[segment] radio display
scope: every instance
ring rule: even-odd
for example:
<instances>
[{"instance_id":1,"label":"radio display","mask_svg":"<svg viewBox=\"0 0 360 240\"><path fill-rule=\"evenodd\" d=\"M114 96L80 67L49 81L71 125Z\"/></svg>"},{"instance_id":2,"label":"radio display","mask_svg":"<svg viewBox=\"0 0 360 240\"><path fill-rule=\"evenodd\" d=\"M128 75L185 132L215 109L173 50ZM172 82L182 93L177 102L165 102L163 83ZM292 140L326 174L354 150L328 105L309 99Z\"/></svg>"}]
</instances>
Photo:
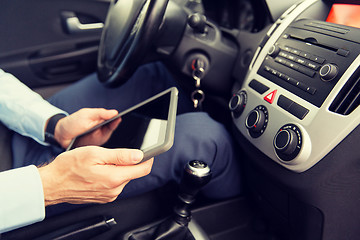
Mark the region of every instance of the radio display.
<instances>
[{"instance_id":1,"label":"radio display","mask_svg":"<svg viewBox=\"0 0 360 240\"><path fill-rule=\"evenodd\" d=\"M354 27L360 28L360 5L344 4L333 4L333 5L328 16L326 20L328 22L344 25Z\"/></svg>"}]
</instances>

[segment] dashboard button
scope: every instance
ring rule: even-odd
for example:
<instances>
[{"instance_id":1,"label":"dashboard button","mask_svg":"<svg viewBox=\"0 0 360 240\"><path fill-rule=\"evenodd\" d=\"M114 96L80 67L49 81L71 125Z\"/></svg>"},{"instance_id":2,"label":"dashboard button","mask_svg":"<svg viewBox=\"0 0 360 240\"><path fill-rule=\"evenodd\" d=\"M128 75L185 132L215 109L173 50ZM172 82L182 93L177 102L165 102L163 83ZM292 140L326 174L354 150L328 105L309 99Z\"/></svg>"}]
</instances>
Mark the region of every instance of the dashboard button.
<instances>
[{"instance_id":1,"label":"dashboard button","mask_svg":"<svg viewBox=\"0 0 360 240\"><path fill-rule=\"evenodd\" d=\"M281 64L285 65L287 61L286 60L286 59L280 57L276 57L275 60L275 62L277 62Z\"/></svg>"},{"instance_id":2,"label":"dashboard button","mask_svg":"<svg viewBox=\"0 0 360 240\"><path fill-rule=\"evenodd\" d=\"M349 50L341 49L341 48L337 50L337 54L344 57L349 56L347 55L351 52Z\"/></svg>"},{"instance_id":3,"label":"dashboard button","mask_svg":"<svg viewBox=\"0 0 360 240\"><path fill-rule=\"evenodd\" d=\"M270 103L271 104L272 104L275 98L275 96L277 92L277 90L275 90L265 96L264 99L266 101Z\"/></svg>"},{"instance_id":4,"label":"dashboard button","mask_svg":"<svg viewBox=\"0 0 360 240\"><path fill-rule=\"evenodd\" d=\"M291 48L287 46L283 47L282 49L288 52L290 52L292 48Z\"/></svg>"},{"instance_id":5,"label":"dashboard button","mask_svg":"<svg viewBox=\"0 0 360 240\"><path fill-rule=\"evenodd\" d=\"M283 79L284 75L285 77L286 75L280 72L278 72L277 74L277 78L278 77L281 79Z\"/></svg>"},{"instance_id":6,"label":"dashboard button","mask_svg":"<svg viewBox=\"0 0 360 240\"><path fill-rule=\"evenodd\" d=\"M267 72L270 72L271 70L272 69L268 66L264 66L264 70Z\"/></svg>"},{"instance_id":7,"label":"dashboard button","mask_svg":"<svg viewBox=\"0 0 360 240\"><path fill-rule=\"evenodd\" d=\"M309 87L303 83L300 82L298 86L301 90L306 91L306 89Z\"/></svg>"},{"instance_id":8,"label":"dashboard button","mask_svg":"<svg viewBox=\"0 0 360 240\"><path fill-rule=\"evenodd\" d=\"M289 108L288 111L295 116L301 120L304 119L307 114L308 114L309 110L302 106L294 102Z\"/></svg>"},{"instance_id":9,"label":"dashboard button","mask_svg":"<svg viewBox=\"0 0 360 240\"><path fill-rule=\"evenodd\" d=\"M316 72L312 70L302 66L299 66L298 71L310 77L315 77L313 76L317 73Z\"/></svg>"},{"instance_id":10,"label":"dashboard button","mask_svg":"<svg viewBox=\"0 0 360 240\"><path fill-rule=\"evenodd\" d=\"M279 106L285 110L288 110L293 103L293 101L282 95L280 95L278 99L277 104Z\"/></svg>"},{"instance_id":11,"label":"dashboard button","mask_svg":"<svg viewBox=\"0 0 360 240\"><path fill-rule=\"evenodd\" d=\"M289 83L294 82L292 81L296 81L296 80L286 75L285 75L283 79Z\"/></svg>"},{"instance_id":12,"label":"dashboard button","mask_svg":"<svg viewBox=\"0 0 360 240\"><path fill-rule=\"evenodd\" d=\"M289 81L289 83L295 86L297 86L301 83L300 82L293 78L290 78Z\"/></svg>"},{"instance_id":13,"label":"dashboard button","mask_svg":"<svg viewBox=\"0 0 360 240\"><path fill-rule=\"evenodd\" d=\"M271 68L270 73L276 76L278 73L278 71L274 69L272 69Z\"/></svg>"},{"instance_id":14,"label":"dashboard button","mask_svg":"<svg viewBox=\"0 0 360 240\"><path fill-rule=\"evenodd\" d=\"M288 59L292 61L295 61L296 57L296 56L292 54L288 54L287 60Z\"/></svg>"},{"instance_id":15,"label":"dashboard button","mask_svg":"<svg viewBox=\"0 0 360 240\"><path fill-rule=\"evenodd\" d=\"M299 66L298 64L293 63L289 61L288 61L284 64L287 66L291 68L291 69L298 70Z\"/></svg>"},{"instance_id":16,"label":"dashboard button","mask_svg":"<svg viewBox=\"0 0 360 240\"><path fill-rule=\"evenodd\" d=\"M302 52L301 51L300 56L307 59L310 59L311 55L311 54L306 52Z\"/></svg>"},{"instance_id":17,"label":"dashboard button","mask_svg":"<svg viewBox=\"0 0 360 240\"><path fill-rule=\"evenodd\" d=\"M279 74L279 76L280 78L286 81L290 81L291 78L288 76L284 74L280 76Z\"/></svg>"},{"instance_id":18,"label":"dashboard button","mask_svg":"<svg viewBox=\"0 0 360 240\"><path fill-rule=\"evenodd\" d=\"M325 62L325 59L317 56L311 56L310 59L311 60L317 63L322 64Z\"/></svg>"},{"instance_id":19,"label":"dashboard button","mask_svg":"<svg viewBox=\"0 0 360 240\"><path fill-rule=\"evenodd\" d=\"M305 65L307 63L304 59L300 58L296 58L296 60L295 61L300 64L303 65Z\"/></svg>"},{"instance_id":20,"label":"dashboard button","mask_svg":"<svg viewBox=\"0 0 360 240\"><path fill-rule=\"evenodd\" d=\"M254 79L249 83L249 86L260 94L262 94L266 92L268 90L270 90L268 89L270 88L265 85Z\"/></svg>"},{"instance_id":21,"label":"dashboard button","mask_svg":"<svg viewBox=\"0 0 360 240\"><path fill-rule=\"evenodd\" d=\"M280 51L279 56L284 58L288 58L288 56L289 54L283 51Z\"/></svg>"},{"instance_id":22,"label":"dashboard button","mask_svg":"<svg viewBox=\"0 0 360 240\"><path fill-rule=\"evenodd\" d=\"M291 49L290 52L296 55L300 55L300 52L302 51L295 49Z\"/></svg>"},{"instance_id":23,"label":"dashboard button","mask_svg":"<svg viewBox=\"0 0 360 240\"><path fill-rule=\"evenodd\" d=\"M320 68L320 66L312 63L310 62L308 62L304 65L307 67L316 71Z\"/></svg>"},{"instance_id":24,"label":"dashboard button","mask_svg":"<svg viewBox=\"0 0 360 240\"><path fill-rule=\"evenodd\" d=\"M306 92L310 93L310 94L314 95L316 91L316 89L312 87L308 87L306 90Z\"/></svg>"}]
</instances>

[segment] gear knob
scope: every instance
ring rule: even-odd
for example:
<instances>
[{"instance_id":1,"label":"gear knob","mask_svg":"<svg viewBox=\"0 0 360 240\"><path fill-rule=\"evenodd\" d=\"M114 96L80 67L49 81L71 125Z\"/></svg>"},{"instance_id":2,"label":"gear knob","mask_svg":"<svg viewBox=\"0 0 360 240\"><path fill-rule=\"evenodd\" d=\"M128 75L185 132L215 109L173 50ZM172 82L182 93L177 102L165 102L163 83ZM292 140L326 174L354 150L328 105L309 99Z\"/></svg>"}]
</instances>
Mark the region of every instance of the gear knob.
<instances>
[{"instance_id":1,"label":"gear knob","mask_svg":"<svg viewBox=\"0 0 360 240\"><path fill-rule=\"evenodd\" d=\"M212 174L210 168L205 162L197 160L193 160L189 162L185 165L185 166L182 178L180 184L180 190L179 195L184 198L189 200L194 198L201 188L207 184L210 180Z\"/></svg>"},{"instance_id":2,"label":"gear knob","mask_svg":"<svg viewBox=\"0 0 360 240\"><path fill-rule=\"evenodd\" d=\"M206 185L211 179L211 171L209 166L205 162L197 160L189 161L185 166L182 177L180 183L177 203L174 208L174 219L178 224L182 225L187 226L191 219L190 205L195 201L195 197L202 187Z\"/></svg>"}]
</instances>

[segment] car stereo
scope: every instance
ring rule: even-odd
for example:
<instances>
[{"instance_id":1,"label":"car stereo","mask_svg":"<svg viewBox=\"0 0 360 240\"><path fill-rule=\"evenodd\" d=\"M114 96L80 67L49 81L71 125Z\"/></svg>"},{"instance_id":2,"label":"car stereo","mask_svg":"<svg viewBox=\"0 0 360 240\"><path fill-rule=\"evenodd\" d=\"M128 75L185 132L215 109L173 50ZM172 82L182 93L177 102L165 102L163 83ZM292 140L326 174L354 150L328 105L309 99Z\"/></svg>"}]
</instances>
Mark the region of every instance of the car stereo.
<instances>
[{"instance_id":1,"label":"car stereo","mask_svg":"<svg viewBox=\"0 0 360 240\"><path fill-rule=\"evenodd\" d=\"M268 54L258 72L259 74L272 81L313 104L318 107L320 107L340 78L353 61L360 52L360 39L355 36L360 36L360 29L326 22L306 19L302 19L294 22L287 28L278 40L270 49Z\"/></svg>"}]
</instances>

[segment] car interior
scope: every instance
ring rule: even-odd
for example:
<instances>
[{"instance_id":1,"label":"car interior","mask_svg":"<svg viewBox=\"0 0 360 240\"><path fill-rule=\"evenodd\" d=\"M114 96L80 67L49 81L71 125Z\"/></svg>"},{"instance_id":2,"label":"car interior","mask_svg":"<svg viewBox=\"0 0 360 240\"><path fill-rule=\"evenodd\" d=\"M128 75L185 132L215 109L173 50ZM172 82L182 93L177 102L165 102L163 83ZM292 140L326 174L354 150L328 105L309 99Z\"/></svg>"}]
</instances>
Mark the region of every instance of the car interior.
<instances>
[{"instance_id":1,"label":"car interior","mask_svg":"<svg viewBox=\"0 0 360 240\"><path fill-rule=\"evenodd\" d=\"M44 221L1 234L0 239L200 239L223 240L241 239L318 240L360 239L360 128L360 17L360 2L356 0L222 0L22 0L2 0L1 4L0 25L0 68L14 75L28 86L46 98L90 73L97 72L99 79L106 87L115 88L122 84L144 63L162 61L189 96L216 120L225 125L234 140L244 185L243 193L235 198L220 200L207 199L198 191L209 180L206 173L201 180L189 177L186 170L197 163L192 162L185 166L184 176L180 184L170 183L163 187L139 196L117 200L107 204L95 204L80 208L65 204L66 213L47 217ZM11 131L0 124L1 172L11 168ZM167 224L165 231L171 228L185 227L189 235L176 234L162 238L160 228ZM194 190L187 200L181 196L189 187Z\"/></svg>"}]
</instances>

